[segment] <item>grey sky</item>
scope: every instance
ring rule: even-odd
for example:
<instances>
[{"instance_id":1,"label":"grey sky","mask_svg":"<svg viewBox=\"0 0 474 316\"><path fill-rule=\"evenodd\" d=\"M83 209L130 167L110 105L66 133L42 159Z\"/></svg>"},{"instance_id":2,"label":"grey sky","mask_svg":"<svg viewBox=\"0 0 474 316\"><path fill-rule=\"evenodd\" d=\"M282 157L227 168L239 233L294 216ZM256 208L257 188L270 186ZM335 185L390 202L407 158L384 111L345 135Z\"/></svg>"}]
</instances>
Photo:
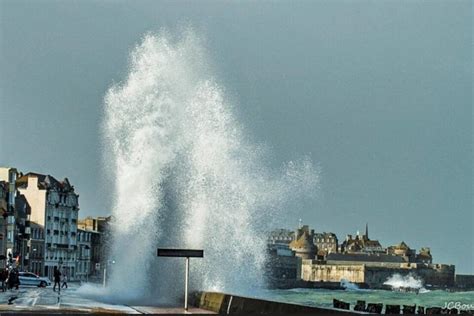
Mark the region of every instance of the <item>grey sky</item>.
<instances>
[{"instance_id":1,"label":"grey sky","mask_svg":"<svg viewBox=\"0 0 474 316\"><path fill-rule=\"evenodd\" d=\"M303 220L319 230L334 231L342 239L346 233L362 230L368 220L371 236L386 245L405 240L411 247L430 246L437 261L456 264L459 272L473 273L474 246L472 188L472 1L300 1L250 2L154 1L10 1L0 0L0 58L0 165L16 166L22 170L48 173L60 178L67 176L80 194L82 216L109 214L109 189L101 178L101 154L99 128L103 95L112 83L123 79L126 73L128 53L145 32L167 27L172 30L181 25L190 24L205 38L220 81L236 103L239 117L254 139L271 147L275 165L308 153L322 168L321 204L301 211Z\"/></svg>"}]
</instances>

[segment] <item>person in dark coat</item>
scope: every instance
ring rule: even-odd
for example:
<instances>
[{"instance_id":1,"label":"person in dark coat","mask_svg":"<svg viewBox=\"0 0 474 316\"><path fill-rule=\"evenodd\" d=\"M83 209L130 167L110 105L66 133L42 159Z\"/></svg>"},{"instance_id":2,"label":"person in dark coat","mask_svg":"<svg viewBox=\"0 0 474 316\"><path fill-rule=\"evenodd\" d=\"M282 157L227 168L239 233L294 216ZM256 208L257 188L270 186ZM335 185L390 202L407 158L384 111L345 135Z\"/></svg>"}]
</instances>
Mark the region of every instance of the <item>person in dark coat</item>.
<instances>
[{"instance_id":1,"label":"person in dark coat","mask_svg":"<svg viewBox=\"0 0 474 316\"><path fill-rule=\"evenodd\" d=\"M6 291L6 281L8 277L8 271L6 269L2 269L0 272L1 289L3 293L4 292Z\"/></svg>"},{"instance_id":2,"label":"person in dark coat","mask_svg":"<svg viewBox=\"0 0 474 316\"><path fill-rule=\"evenodd\" d=\"M19 276L18 269L16 268L12 268L9 273L8 280L8 288L11 289L16 288L18 291L19 285Z\"/></svg>"},{"instance_id":3,"label":"person in dark coat","mask_svg":"<svg viewBox=\"0 0 474 316\"><path fill-rule=\"evenodd\" d=\"M59 270L57 266L55 266L54 269L53 274L54 278L54 282L53 291L55 291L56 287L57 284L59 292L60 290L61 272Z\"/></svg>"}]
</instances>

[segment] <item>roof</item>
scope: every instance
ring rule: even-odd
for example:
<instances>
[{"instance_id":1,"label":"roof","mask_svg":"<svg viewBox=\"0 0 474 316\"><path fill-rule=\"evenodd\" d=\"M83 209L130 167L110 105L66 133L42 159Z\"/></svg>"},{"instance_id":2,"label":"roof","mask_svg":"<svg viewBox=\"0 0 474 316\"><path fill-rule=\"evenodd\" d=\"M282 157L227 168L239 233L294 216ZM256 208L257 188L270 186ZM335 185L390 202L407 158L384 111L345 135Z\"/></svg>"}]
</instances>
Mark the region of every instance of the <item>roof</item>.
<instances>
[{"instance_id":1,"label":"roof","mask_svg":"<svg viewBox=\"0 0 474 316\"><path fill-rule=\"evenodd\" d=\"M269 235L271 237L293 237L295 232L287 229L277 229L272 231L271 231Z\"/></svg>"},{"instance_id":2,"label":"roof","mask_svg":"<svg viewBox=\"0 0 474 316\"><path fill-rule=\"evenodd\" d=\"M315 233L315 238L332 238L337 239L337 237L335 233L329 232L325 232L321 233Z\"/></svg>"},{"instance_id":3,"label":"roof","mask_svg":"<svg viewBox=\"0 0 474 316\"><path fill-rule=\"evenodd\" d=\"M383 262L402 263L406 261L402 257L384 254L351 254L335 253L331 253L327 255L326 260L339 261L353 261L376 262Z\"/></svg>"},{"instance_id":4,"label":"roof","mask_svg":"<svg viewBox=\"0 0 474 316\"><path fill-rule=\"evenodd\" d=\"M32 228L36 228L43 229L44 227L44 226L35 222L31 221L30 223L30 227Z\"/></svg>"},{"instance_id":5,"label":"roof","mask_svg":"<svg viewBox=\"0 0 474 316\"><path fill-rule=\"evenodd\" d=\"M70 185L69 180L66 178L62 181L57 180L56 178L50 175L46 175L32 172L30 172L16 179L17 187L26 187L28 183L28 178L32 177L36 177L38 180L38 188L43 189L49 189L54 188L62 190L67 190L74 189L74 187Z\"/></svg>"},{"instance_id":6,"label":"roof","mask_svg":"<svg viewBox=\"0 0 474 316\"><path fill-rule=\"evenodd\" d=\"M311 251L315 251L316 247L312 241L307 231L303 231L303 234L297 240L293 240L289 245L291 249L301 249Z\"/></svg>"},{"instance_id":7,"label":"roof","mask_svg":"<svg viewBox=\"0 0 474 316\"><path fill-rule=\"evenodd\" d=\"M364 247L382 247L379 241L377 240L365 240L364 243Z\"/></svg>"},{"instance_id":8,"label":"roof","mask_svg":"<svg viewBox=\"0 0 474 316\"><path fill-rule=\"evenodd\" d=\"M392 247L398 249L410 250L409 246L403 241L402 242Z\"/></svg>"}]
</instances>

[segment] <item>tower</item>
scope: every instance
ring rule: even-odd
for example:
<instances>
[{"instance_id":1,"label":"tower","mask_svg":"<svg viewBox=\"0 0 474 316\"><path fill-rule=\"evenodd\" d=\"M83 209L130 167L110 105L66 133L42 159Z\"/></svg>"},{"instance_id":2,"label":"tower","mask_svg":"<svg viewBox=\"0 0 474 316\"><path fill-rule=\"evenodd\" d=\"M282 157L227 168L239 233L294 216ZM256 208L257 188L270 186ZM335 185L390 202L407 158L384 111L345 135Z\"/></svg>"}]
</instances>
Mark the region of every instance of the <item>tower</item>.
<instances>
[{"instance_id":1,"label":"tower","mask_svg":"<svg viewBox=\"0 0 474 316\"><path fill-rule=\"evenodd\" d=\"M368 239L369 241L368 230L368 223L366 223L365 237L367 241Z\"/></svg>"}]
</instances>

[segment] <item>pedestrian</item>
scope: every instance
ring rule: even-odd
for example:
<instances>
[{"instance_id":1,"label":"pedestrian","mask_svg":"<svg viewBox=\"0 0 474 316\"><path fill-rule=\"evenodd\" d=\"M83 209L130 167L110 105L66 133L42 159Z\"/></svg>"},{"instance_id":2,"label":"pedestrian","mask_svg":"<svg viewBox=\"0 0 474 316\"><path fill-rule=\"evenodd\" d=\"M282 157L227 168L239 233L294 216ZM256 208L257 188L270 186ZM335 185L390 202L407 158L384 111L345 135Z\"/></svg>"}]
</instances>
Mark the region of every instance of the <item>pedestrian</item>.
<instances>
[{"instance_id":1,"label":"pedestrian","mask_svg":"<svg viewBox=\"0 0 474 316\"><path fill-rule=\"evenodd\" d=\"M65 288L64 287L67 289L68 288L67 281L68 279L67 274L65 270L63 270L63 274L62 283L63 281L61 288Z\"/></svg>"},{"instance_id":2,"label":"pedestrian","mask_svg":"<svg viewBox=\"0 0 474 316\"><path fill-rule=\"evenodd\" d=\"M19 285L19 275L18 270L17 268L13 268L11 269L10 269L8 277L8 288L11 289L16 288L18 291Z\"/></svg>"},{"instance_id":3,"label":"pedestrian","mask_svg":"<svg viewBox=\"0 0 474 316\"><path fill-rule=\"evenodd\" d=\"M54 275L54 283L53 290L54 292L56 288L56 284L58 287L59 292L61 287L60 283L61 273L56 265L55 267L54 265L53 277Z\"/></svg>"},{"instance_id":4,"label":"pedestrian","mask_svg":"<svg viewBox=\"0 0 474 316\"><path fill-rule=\"evenodd\" d=\"M5 268L0 271L0 277L2 293L6 291L6 281L8 277L8 272Z\"/></svg>"}]
</instances>

